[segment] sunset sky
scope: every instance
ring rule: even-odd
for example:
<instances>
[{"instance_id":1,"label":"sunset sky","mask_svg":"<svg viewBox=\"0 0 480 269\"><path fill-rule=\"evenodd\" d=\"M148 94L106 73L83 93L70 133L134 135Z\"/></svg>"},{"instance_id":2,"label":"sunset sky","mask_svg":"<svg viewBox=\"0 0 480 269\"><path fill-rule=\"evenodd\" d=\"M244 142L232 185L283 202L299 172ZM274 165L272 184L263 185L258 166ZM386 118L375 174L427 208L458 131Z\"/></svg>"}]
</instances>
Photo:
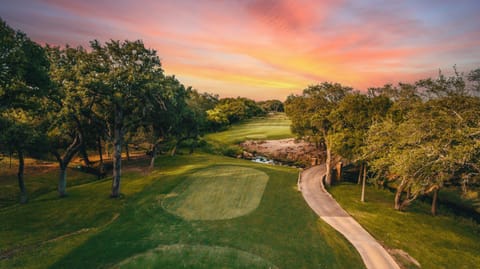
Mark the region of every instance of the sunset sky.
<instances>
[{"instance_id":1,"label":"sunset sky","mask_svg":"<svg viewBox=\"0 0 480 269\"><path fill-rule=\"evenodd\" d=\"M0 6L0 16L12 27L23 31L36 42L58 45L70 44L87 46L89 40L98 39L103 42L112 39L142 39L147 47L157 50L167 74L175 74L181 82L202 91L217 93L222 97L231 96L243 96L259 100L272 99L284 100L289 93L299 93L308 85L326 81L338 82L362 90L372 86L380 86L386 83L409 82L417 79L436 75L439 69L450 72L455 64L461 72L480 67L480 0L449 1L445 0L387 0L383 1L369 0L324 0L233 0L229 1L213 0L166 0L162 1L96 0L2 0Z\"/></svg>"}]
</instances>

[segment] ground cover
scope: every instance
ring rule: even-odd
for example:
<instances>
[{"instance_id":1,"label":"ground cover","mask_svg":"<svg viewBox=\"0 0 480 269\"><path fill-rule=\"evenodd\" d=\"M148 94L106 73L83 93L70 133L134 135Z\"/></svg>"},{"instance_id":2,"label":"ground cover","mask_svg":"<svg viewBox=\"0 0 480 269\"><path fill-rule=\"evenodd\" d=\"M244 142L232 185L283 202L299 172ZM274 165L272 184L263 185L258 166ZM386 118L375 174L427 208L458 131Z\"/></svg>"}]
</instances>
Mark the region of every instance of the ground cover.
<instances>
[{"instance_id":1,"label":"ground cover","mask_svg":"<svg viewBox=\"0 0 480 269\"><path fill-rule=\"evenodd\" d=\"M217 165L200 170L194 173L174 189L163 202L163 207L168 211L172 213L188 220L210 220L229 219L248 214L257 208L260 203L265 188L268 181L268 175L260 170L239 166L219 166Z\"/></svg>"},{"instance_id":2,"label":"ground cover","mask_svg":"<svg viewBox=\"0 0 480 269\"><path fill-rule=\"evenodd\" d=\"M393 194L386 190L379 190L372 187L367 188L366 195L366 203L361 203L359 199L361 190L358 184L345 183L334 186L329 190L340 204L346 210L364 227L385 246L390 249L402 249L421 264L421 268L476 268L480 262L479 250L480 246L480 225L471 220L453 215L448 208L440 207L438 216L434 217L429 214L429 203L424 203L420 201L415 202L406 212L400 212L393 209ZM407 268L417 268L414 264L396 254L397 259L404 262Z\"/></svg>"},{"instance_id":3,"label":"ground cover","mask_svg":"<svg viewBox=\"0 0 480 269\"><path fill-rule=\"evenodd\" d=\"M159 169L147 175L140 171L126 173L122 185L123 198L119 200L108 199L110 183L108 179L84 184L70 188L69 197L62 199L57 198L54 192L43 195L31 201L27 205L8 207L1 210L0 246L3 257L0 261L0 268L93 268L114 266L130 258L156 249L160 246L171 245L199 246L218 247L238 250L235 255L219 255L219 260L202 260L203 267L220 264L225 268L235 268L238 259L246 256L238 253L248 253L259 257L266 263L282 268L356 268L363 266L360 257L348 242L340 235L320 221L305 204L299 192L295 189L297 170L292 168L268 166L241 160L207 154L194 154L160 158L157 164ZM161 204L174 189L200 171L212 169L213 165L254 169L266 174L269 178L258 208L248 214L232 219L211 221L186 220L168 212ZM171 259L165 260L165 266L177 259L178 268L193 268L181 263L184 256L171 254ZM210 255L208 250L201 249L196 255Z\"/></svg>"},{"instance_id":4,"label":"ground cover","mask_svg":"<svg viewBox=\"0 0 480 269\"><path fill-rule=\"evenodd\" d=\"M227 130L215 133L208 134L204 137L207 141L219 143L226 145L230 145L237 144L244 141L249 140L281 139L286 138L295 137L291 132L290 127L291 122L284 113L277 113L265 117L248 120L239 124L234 124Z\"/></svg>"},{"instance_id":5,"label":"ground cover","mask_svg":"<svg viewBox=\"0 0 480 269\"><path fill-rule=\"evenodd\" d=\"M132 167L127 166L122 177L122 198L114 200L109 198L111 182L109 178L83 182L68 188L68 198L59 199L54 190L34 196L27 205L6 206L0 210L0 268L114 268L141 265L164 268L364 268L359 255L343 237L319 219L305 203L301 195L296 189L298 169L258 164L247 161L204 153L196 153L192 155L163 156L157 159L155 170L151 171L147 169L148 159L145 164L137 163ZM226 213L236 211L229 219L201 220L179 216L177 210L198 199L204 204L208 203L205 194L212 190L217 193L217 203ZM226 197L226 191L231 192L234 199L222 201L227 205L220 205L218 201ZM208 216L219 216L215 211L209 211ZM255 132L264 127L258 126L251 129ZM193 190L199 190L202 195L196 196ZM216 183L225 189L214 189ZM177 198L172 200L172 193L178 193ZM30 184L36 180L36 176L31 176ZM49 179L55 185L56 177ZM215 178L208 183L210 177Z\"/></svg>"}]
</instances>

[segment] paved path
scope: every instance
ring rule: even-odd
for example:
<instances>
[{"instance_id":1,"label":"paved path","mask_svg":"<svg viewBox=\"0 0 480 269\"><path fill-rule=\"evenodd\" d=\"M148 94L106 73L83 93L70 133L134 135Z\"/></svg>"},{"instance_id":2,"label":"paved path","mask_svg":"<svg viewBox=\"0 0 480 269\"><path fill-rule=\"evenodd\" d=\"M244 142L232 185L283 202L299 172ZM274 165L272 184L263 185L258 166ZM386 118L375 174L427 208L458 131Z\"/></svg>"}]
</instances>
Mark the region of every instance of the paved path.
<instances>
[{"instance_id":1,"label":"paved path","mask_svg":"<svg viewBox=\"0 0 480 269\"><path fill-rule=\"evenodd\" d=\"M302 192L304 198L308 204L320 217L323 220L346 237L359 252L365 264L368 269L400 269L400 268L386 250L357 222L345 211L341 207L323 187L322 177L325 175L325 165L320 165L308 169L302 172L299 186Z\"/></svg>"}]
</instances>

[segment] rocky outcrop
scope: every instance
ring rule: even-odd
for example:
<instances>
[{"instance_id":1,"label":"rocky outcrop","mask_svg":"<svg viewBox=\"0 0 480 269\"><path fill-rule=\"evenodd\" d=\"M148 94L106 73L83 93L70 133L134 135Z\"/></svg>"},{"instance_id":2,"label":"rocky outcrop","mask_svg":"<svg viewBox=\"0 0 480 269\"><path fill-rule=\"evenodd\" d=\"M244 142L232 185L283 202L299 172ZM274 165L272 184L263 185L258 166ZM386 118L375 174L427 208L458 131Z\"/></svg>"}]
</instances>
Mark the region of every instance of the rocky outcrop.
<instances>
[{"instance_id":1,"label":"rocky outcrop","mask_svg":"<svg viewBox=\"0 0 480 269\"><path fill-rule=\"evenodd\" d=\"M292 138L287 139L275 140L249 140L242 143L240 145L245 151L253 155L261 155L280 162L295 164L303 166L308 166L318 164L324 162L325 158L325 153L323 150L316 148L315 144L303 140L299 140ZM251 156L251 155L243 153L244 156Z\"/></svg>"}]
</instances>

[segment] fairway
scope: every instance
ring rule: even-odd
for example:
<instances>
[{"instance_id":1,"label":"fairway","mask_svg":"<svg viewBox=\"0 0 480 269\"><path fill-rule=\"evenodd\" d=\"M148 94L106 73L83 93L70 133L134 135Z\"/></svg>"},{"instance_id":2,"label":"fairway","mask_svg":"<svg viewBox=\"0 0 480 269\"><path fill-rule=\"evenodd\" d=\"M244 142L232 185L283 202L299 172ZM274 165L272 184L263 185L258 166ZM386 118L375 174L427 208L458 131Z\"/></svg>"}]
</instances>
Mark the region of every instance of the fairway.
<instances>
[{"instance_id":1,"label":"fairway","mask_svg":"<svg viewBox=\"0 0 480 269\"><path fill-rule=\"evenodd\" d=\"M247 252L231 248L225 247L197 245L169 245L158 247L145 253L137 255L124 261L113 267L114 268L128 269L132 268L152 268L173 269L188 268L207 269L221 268L225 269L246 268L278 268L269 262L257 256Z\"/></svg>"},{"instance_id":2,"label":"fairway","mask_svg":"<svg viewBox=\"0 0 480 269\"><path fill-rule=\"evenodd\" d=\"M209 220L230 219L245 215L255 210L259 205L268 180L268 175L261 171L252 168L248 168L240 166L214 166L197 171L188 177L171 192L164 201L162 205L169 212L188 220Z\"/></svg>"},{"instance_id":3,"label":"fairway","mask_svg":"<svg viewBox=\"0 0 480 269\"><path fill-rule=\"evenodd\" d=\"M227 130L222 132L207 134L205 137L207 141L221 143L227 145L236 144L248 140L255 140L278 139L290 138L295 136L291 133L290 126L291 122L284 113L278 113L271 115L269 115L263 118L257 118L233 125Z\"/></svg>"}]
</instances>

